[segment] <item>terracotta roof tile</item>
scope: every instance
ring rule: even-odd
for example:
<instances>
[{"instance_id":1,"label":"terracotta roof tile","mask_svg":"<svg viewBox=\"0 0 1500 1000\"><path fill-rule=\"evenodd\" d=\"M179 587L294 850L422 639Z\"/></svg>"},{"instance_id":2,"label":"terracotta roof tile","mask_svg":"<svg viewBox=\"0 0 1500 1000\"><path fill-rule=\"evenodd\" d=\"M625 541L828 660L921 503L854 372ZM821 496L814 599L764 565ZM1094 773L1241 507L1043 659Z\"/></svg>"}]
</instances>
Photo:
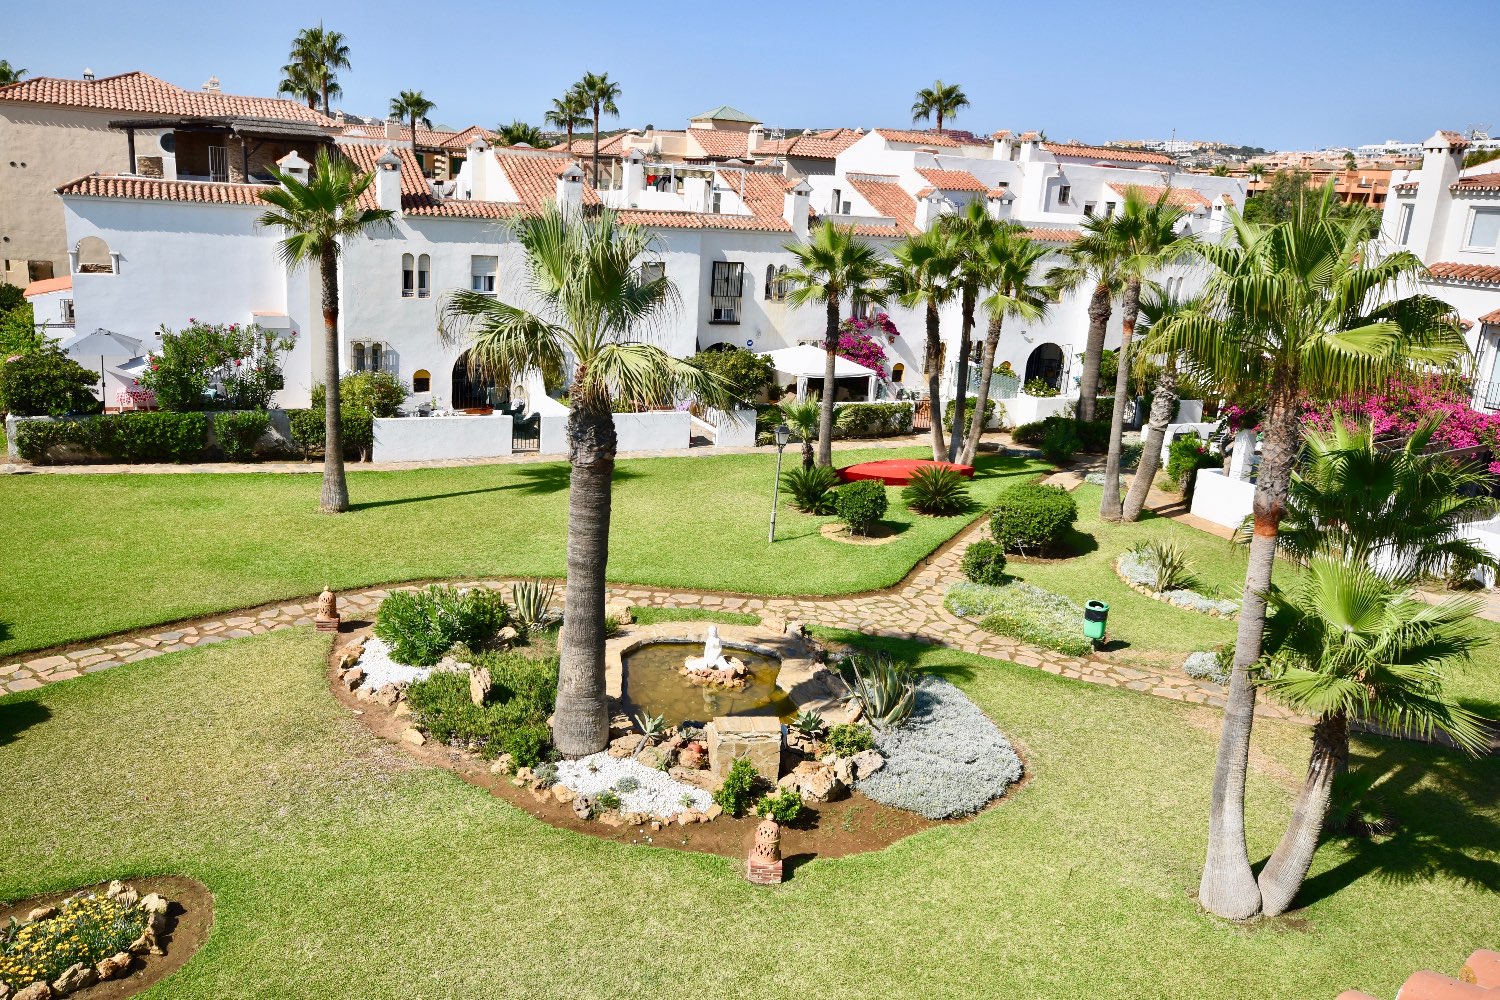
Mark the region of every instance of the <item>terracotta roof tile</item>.
<instances>
[{"instance_id":1,"label":"terracotta roof tile","mask_svg":"<svg viewBox=\"0 0 1500 1000\"><path fill-rule=\"evenodd\" d=\"M401 125L397 130L397 136L393 139L388 139L384 125L369 125L358 124L345 127L340 134L345 137L391 143L396 142L411 143L411 130L409 125ZM449 131L428 129L419 125L417 131L417 147L425 149L440 149L457 136L463 134Z\"/></svg>"},{"instance_id":2,"label":"terracotta roof tile","mask_svg":"<svg viewBox=\"0 0 1500 1000\"><path fill-rule=\"evenodd\" d=\"M625 151L624 147L625 131L611 136L600 136L599 156L622 156ZM584 137L575 136L571 149L573 156L593 156L593 137L591 133ZM566 140L550 148L551 151L562 153L569 150Z\"/></svg>"},{"instance_id":3,"label":"terracotta roof tile","mask_svg":"<svg viewBox=\"0 0 1500 1000\"><path fill-rule=\"evenodd\" d=\"M989 189L986 193L988 198L1013 198L1014 196L1006 186L1001 186Z\"/></svg>"},{"instance_id":4,"label":"terracotta roof tile","mask_svg":"<svg viewBox=\"0 0 1500 1000\"><path fill-rule=\"evenodd\" d=\"M1453 190L1482 191L1500 191L1500 172L1493 172L1460 178L1453 186Z\"/></svg>"},{"instance_id":5,"label":"terracotta roof tile","mask_svg":"<svg viewBox=\"0 0 1500 1000\"><path fill-rule=\"evenodd\" d=\"M336 129L336 122L296 101L277 98L248 97L217 92L188 90L139 71L91 80L39 77L0 87L0 101L15 101L68 107L171 116L216 116L264 118L316 124Z\"/></svg>"},{"instance_id":6,"label":"terracotta roof tile","mask_svg":"<svg viewBox=\"0 0 1500 1000\"><path fill-rule=\"evenodd\" d=\"M777 155L792 156L816 159L834 159L847 148L863 137L864 133L856 130L840 128L817 133L807 133L786 139L761 142L754 155L758 157Z\"/></svg>"},{"instance_id":7,"label":"terracotta roof tile","mask_svg":"<svg viewBox=\"0 0 1500 1000\"><path fill-rule=\"evenodd\" d=\"M1032 239L1042 242L1070 243L1078 239L1079 235L1077 231L1061 228L1053 228L1042 227L1026 229L1026 235Z\"/></svg>"},{"instance_id":8,"label":"terracotta roof tile","mask_svg":"<svg viewBox=\"0 0 1500 1000\"><path fill-rule=\"evenodd\" d=\"M1500 308L1483 315L1478 318L1480 323L1495 325L1500 325ZM30 293L28 287L28 295Z\"/></svg>"},{"instance_id":9,"label":"terracotta roof tile","mask_svg":"<svg viewBox=\"0 0 1500 1000\"><path fill-rule=\"evenodd\" d=\"M917 199L928 198L938 193L938 189L930 185L922 187L916 194Z\"/></svg>"},{"instance_id":10,"label":"terracotta roof tile","mask_svg":"<svg viewBox=\"0 0 1500 1000\"><path fill-rule=\"evenodd\" d=\"M917 172L940 190L984 192L987 187L976 177L967 171L927 168L918 168Z\"/></svg>"},{"instance_id":11,"label":"terracotta roof tile","mask_svg":"<svg viewBox=\"0 0 1500 1000\"><path fill-rule=\"evenodd\" d=\"M1438 262L1430 265L1429 270L1434 278L1441 280L1461 281L1491 284L1500 284L1500 266L1458 263L1454 262Z\"/></svg>"},{"instance_id":12,"label":"terracotta roof tile","mask_svg":"<svg viewBox=\"0 0 1500 1000\"><path fill-rule=\"evenodd\" d=\"M1040 140L1040 133L1037 131L1031 130L1023 132L1018 138L1021 142Z\"/></svg>"},{"instance_id":13,"label":"terracotta roof tile","mask_svg":"<svg viewBox=\"0 0 1500 1000\"><path fill-rule=\"evenodd\" d=\"M243 205L255 206L261 204L260 193L268 189L268 185L180 181L127 176L94 174L84 177L59 187L57 191L59 195L108 198L123 198L144 200Z\"/></svg>"},{"instance_id":14,"label":"terracotta roof tile","mask_svg":"<svg viewBox=\"0 0 1500 1000\"><path fill-rule=\"evenodd\" d=\"M901 188L894 177L887 179L874 179L871 175L860 176L851 174L846 176L847 183L862 195L880 215L895 220L900 231L906 234L915 234L919 231L915 224L916 205L911 195Z\"/></svg>"},{"instance_id":15,"label":"terracotta roof tile","mask_svg":"<svg viewBox=\"0 0 1500 1000\"><path fill-rule=\"evenodd\" d=\"M1002 140L1007 138L1012 134L1011 130L998 130L991 135L991 139L996 140Z\"/></svg>"},{"instance_id":16,"label":"terracotta roof tile","mask_svg":"<svg viewBox=\"0 0 1500 1000\"><path fill-rule=\"evenodd\" d=\"M72 275L65 275L58 277L33 281L24 288L22 295L26 298L72 288Z\"/></svg>"},{"instance_id":17,"label":"terracotta roof tile","mask_svg":"<svg viewBox=\"0 0 1500 1000\"><path fill-rule=\"evenodd\" d=\"M496 139L498 134L476 125L454 134L440 145L445 149L455 151L465 150L472 141L477 138L482 138L492 144Z\"/></svg>"},{"instance_id":18,"label":"terracotta roof tile","mask_svg":"<svg viewBox=\"0 0 1500 1000\"><path fill-rule=\"evenodd\" d=\"M1042 148L1056 156L1078 158L1102 159L1123 162L1151 163L1169 165L1174 162L1169 156L1160 153L1076 144L1042 142Z\"/></svg>"},{"instance_id":19,"label":"terracotta roof tile","mask_svg":"<svg viewBox=\"0 0 1500 1000\"><path fill-rule=\"evenodd\" d=\"M889 141L901 143L932 146L957 147L961 145L959 141L945 134L934 131L900 130L894 129L878 128L873 131Z\"/></svg>"},{"instance_id":20,"label":"terracotta roof tile","mask_svg":"<svg viewBox=\"0 0 1500 1000\"><path fill-rule=\"evenodd\" d=\"M703 157L724 159L733 158L748 158L749 133L740 131L700 128L689 128L686 133L691 143L699 148Z\"/></svg>"},{"instance_id":21,"label":"terracotta roof tile","mask_svg":"<svg viewBox=\"0 0 1500 1000\"><path fill-rule=\"evenodd\" d=\"M1142 197L1153 202L1160 198L1164 193L1168 193L1168 203L1184 209L1206 208L1210 206L1210 200L1199 192L1191 188L1169 187L1154 185L1110 183L1108 187L1124 197L1131 190L1139 192Z\"/></svg>"},{"instance_id":22,"label":"terracotta roof tile","mask_svg":"<svg viewBox=\"0 0 1500 1000\"><path fill-rule=\"evenodd\" d=\"M1470 140L1465 136L1458 132L1450 130L1441 130L1440 133L1449 143L1451 148L1456 149L1466 148L1470 144Z\"/></svg>"}]
</instances>

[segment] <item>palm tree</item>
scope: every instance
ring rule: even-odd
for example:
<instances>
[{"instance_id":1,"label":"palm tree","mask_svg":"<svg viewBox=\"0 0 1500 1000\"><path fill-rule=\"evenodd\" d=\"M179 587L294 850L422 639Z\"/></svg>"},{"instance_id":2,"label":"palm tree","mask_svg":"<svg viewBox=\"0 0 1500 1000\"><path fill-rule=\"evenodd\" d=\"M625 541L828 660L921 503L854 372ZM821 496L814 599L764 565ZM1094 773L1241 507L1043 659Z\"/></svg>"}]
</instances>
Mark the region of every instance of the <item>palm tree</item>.
<instances>
[{"instance_id":1,"label":"palm tree","mask_svg":"<svg viewBox=\"0 0 1500 1000\"><path fill-rule=\"evenodd\" d=\"M348 510L348 492L345 477L339 393L339 316L338 259L346 242L388 224L394 213L388 210L362 207L361 200L374 181L374 172L357 173L349 159L331 157L326 148L319 150L312 177L306 182L272 169L279 186L269 187L258 195L272 207L258 218L259 226L280 228L284 234L277 247L286 266L293 269L316 260L321 280L325 346L325 456L320 508L327 514Z\"/></svg>"},{"instance_id":2,"label":"palm tree","mask_svg":"<svg viewBox=\"0 0 1500 1000\"><path fill-rule=\"evenodd\" d=\"M1091 282L1093 287L1087 312L1089 322L1079 386L1078 420L1092 421L1096 414L1101 359L1109 321L1112 315L1114 297L1122 282L1119 270L1123 249L1117 236L1117 226L1112 216L1094 215L1084 221L1081 234L1064 252L1067 263L1049 269L1046 280L1061 291L1071 291Z\"/></svg>"},{"instance_id":3,"label":"palm tree","mask_svg":"<svg viewBox=\"0 0 1500 1000\"><path fill-rule=\"evenodd\" d=\"M982 249L986 277L984 287L991 291L983 301L989 320L980 360L981 381L967 435L958 458L959 463L972 465L984 425L984 407L982 401L987 400L993 373L994 361L1004 321L1013 316L1033 323L1043 317L1057 297L1057 290L1049 284L1035 282L1033 275L1049 250L1027 236L1024 227L1011 224L996 226Z\"/></svg>"},{"instance_id":4,"label":"palm tree","mask_svg":"<svg viewBox=\"0 0 1500 1000\"><path fill-rule=\"evenodd\" d=\"M980 290L988 284L990 279L989 263L984 251L1000 224L991 219L984 203L974 199L959 214L942 216L938 223L949 230L955 238L959 255L959 270L961 331L956 368L956 399L947 449L948 462L956 461L964 439L965 421L965 405L968 396L970 351L976 304ZM986 398L981 395L976 401L976 409L982 413L984 406L978 401Z\"/></svg>"},{"instance_id":5,"label":"palm tree","mask_svg":"<svg viewBox=\"0 0 1500 1000\"><path fill-rule=\"evenodd\" d=\"M20 82L25 76L29 75L29 70L22 68L13 68L7 60L0 59L0 86Z\"/></svg>"},{"instance_id":6,"label":"palm tree","mask_svg":"<svg viewBox=\"0 0 1500 1000\"><path fill-rule=\"evenodd\" d=\"M1463 524L1491 517L1497 505L1491 496L1495 478L1475 464L1461 464L1444 455L1425 452L1441 418L1433 418L1417 428L1398 449L1378 446L1368 426L1348 425L1337 418L1330 430L1308 433L1301 462L1290 481L1285 513L1277 534L1278 550L1303 566L1320 554L1370 567L1396 585L1412 585L1452 564L1495 568L1498 561L1474 541L1458 534ZM1235 540L1248 544L1251 532L1242 529Z\"/></svg>"},{"instance_id":7,"label":"palm tree","mask_svg":"<svg viewBox=\"0 0 1500 1000\"><path fill-rule=\"evenodd\" d=\"M819 421L822 407L818 400L807 399L779 404L783 421L802 443L802 463L804 469L812 469L815 463L813 443L819 436Z\"/></svg>"},{"instance_id":8,"label":"palm tree","mask_svg":"<svg viewBox=\"0 0 1500 1000\"><path fill-rule=\"evenodd\" d=\"M1125 498L1121 520L1128 522L1138 521L1160 465L1160 458L1166 430L1176 410L1178 399L1176 357L1168 355L1165 359L1155 387L1139 464L1130 488ZM1141 298L1140 315L1148 330L1153 330L1174 316L1194 307L1194 303L1185 303L1166 293L1159 287L1153 287Z\"/></svg>"},{"instance_id":9,"label":"palm tree","mask_svg":"<svg viewBox=\"0 0 1500 1000\"><path fill-rule=\"evenodd\" d=\"M1230 175L1230 170L1227 164L1220 163L1213 166L1210 171L1210 176L1221 177L1226 177Z\"/></svg>"},{"instance_id":10,"label":"palm tree","mask_svg":"<svg viewBox=\"0 0 1500 1000\"><path fill-rule=\"evenodd\" d=\"M1197 239L1190 234L1178 234L1176 227L1184 212L1171 202L1171 189L1166 189L1152 202L1137 188L1128 188L1114 230L1120 246L1119 273L1124 285L1122 297L1122 330L1101 509L1101 518L1118 521L1123 514L1119 489L1119 478L1125 401L1129 384L1130 349L1138 316L1142 288L1149 276L1163 265L1184 255Z\"/></svg>"},{"instance_id":11,"label":"palm tree","mask_svg":"<svg viewBox=\"0 0 1500 1000\"><path fill-rule=\"evenodd\" d=\"M496 128L497 138L497 143L502 146L513 146L523 144L536 148L541 148L546 140L540 129L519 120L514 120L510 123Z\"/></svg>"},{"instance_id":12,"label":"palm tree","mask_svg":"<svg viewBox=\"0 0 1500 1000\"><path fill-rule=\"evenodd\" d=\"M545 124L564 130L566 137L566 150L572 155L573 136L576 129L588 126L589 120L585 113L588 109L577 88L569 90L562 98L552 98L551 107L544 116Z\"/></svg>"},{"instance_id":13,"label":"palm tree","mask_svg":"<svg viewBox=\"0 0 1500 1000\"><path fill-rule=\"evenodd\" d=\"M306 101L309 109L316 110L320 91L320 84L312 71L306 63L294 61L289 63L282 68L282 79L279 83L277 93Z\"/></svg>"},{"instance_id":14,"label":"palm tree","mask_svg":"<svg viewBox=\"0 0 1500 1000\"><path fill-rule=\"evenodd\" d=\"M831 466L835 369L840 329L840 303L843 298L858 299L876 305L884 303L887 295L884 282L886 270L875 247L854 235L853 227L840 227L826 220L803 242L787 244L784 248L797 258L797 265L780 278L788 284L788 301L795 307L822 303L826 314L824 350L826 354L818 438L818 465Z\"/></svg>"},{"instance_id":15,"label":"palm tree","mask_svg":"<svg viewBox=\"0 0 1500 1000\"><path fill-rule=\"evenodd\" d=\"M646 277L641 261L654 249L655 239L639 227L619 224L611 209L581 220L550 204L542 213L516 220L510 229L525 255L528 292L536 307L528 310L467 289L451 293L442 307L442 331L445 339L468 339L471 358L481 370L505 377L536 370L549 382L560 381L566 366L571 366L570 408L567 426L571 474L569 494L565 626L559 640L560 671L553 730L557 751L572 758L602 750L609 740L604 673L604 599L616 441L611 404L616 400L661 403L691 392L708 405L728 406L728 388L717 377L636 337L662 321L677 299L675 288L665 276Z\"/></svg>"},{"instance_id":16,"label":"palm tree","mask_svg":"<svg viewBox=\"0 0 1500 1000\"><path fill-rule=\"evenodd\" d=\"M1261 908L1266 916L1279 915L1291 905L1308 871L1325 822L1334 781L1347 767L1349 722L1370 721L1386 729L1425 738L1441 732L1464 750L1477 755L1489 748L1485 724L1444 692L1444 667L1465 660L1486 641L1475 620L1483 602L1476 598L1452 599L1434 606L1413 597L1363 563L1319 555L1289 591L1273 588L1267 597L1274 611L1266 627L1267 655L1261 685L1287 707L1315 718L1312 750L1307 775L1286 831L1258 877Z\"/></svg>"},{"instance_id":17,"label":"palm tree","mask_svg":"<svg viewBox=\"0 0 1500 1000\"><path fill-rule=\"evenodd\" d=\"M592 110L593 140L592 167L593 184L596 189L600 182L599 162L600 124L601 115L618 116L619 112L615 101L622 95L618 84L609 80L607 73L595 74L587 71L575 87L585 106Z\"/></svg>"},{"instance_id":18,"label":"palm tree","mask_svg":"<svg viewBox=\"0 0 1500 1000\"><path fill-rule=\"evenodd\" d=\"M940 390L941 384L943 347L940 331L940 309L961 294L960 273L962 254L957 237L947 227L935 226L925 232L909 237L892 248L895 259L890 278L892 291L907 308L924 307L926 334L924 363L928 379L932 451L934 462L946 459Z\"/></svg>"},{"instance_id":19,"label":"palm tree","mask_svg":"<svg viewBox=\"0 0 1500 1000\"><path fill-rule=\"evenodd\" d=\"M1254 523L1235 650L1213 784L1207 856L1199 893L1200 904L1220 916L1244 920L1260 910L1260 894L1249 864L1244 832L1244 791L1256 693L1247 671L1259 659L1279 527L1285 510L1291 472L1301 439L1300 405L1303 398L1322 399L1373 388L1407 367L1451 365L1467 352L1449 305L1426 296L1393 297L1399 286L1425 273L1419 258L1402 251L1375 261L1368 233L1359 221L1342 218L1331 192L1305 192L1287 221L1261 226L1231 211L1232 239L1194 248L1211 266L1205 308L1180 316L1158 329L1154 349L1178 355L1185 371L1219 388L1224 395L1251 394L1264 402L1264 442L1253 504Z\"/></svg>"},{"instance_id":20,"label":"palm tree","mask_svg":"<svg viewBox=\"0 0 1500 1000\"><path fill-rule=\"evenodd\" d=\"M289 65L283 68L284 76L280 93L302 93L289 87L301 83L316 87L321 98L323 114L331 114L330 98L341 94L341 89L337 82L337 70L352 68L349 59L350 50L342 33L324 30L321 21L317 26L301 30L294 40L289 58ZM301 72L292 71L293 66L301 66Z\"/></svg>"},{"instance_id":21,"label":"palm tree","mask_svg":"<svg viewBox=\"0 0 1500 1000\"><path fill-rule=\"evenodd\" d=\"M970 103L958 84L945 84L939 79L930 87L920 89L916 94L916 99L911 109L913 124L935 116L937 131L942 132L945 120L955 118L959 110L970 106Z\"/></svg>"},{"instance_id":22,"label":"palm tree","mask_svg":"<svg viewBox=\"0 0 1500 1000\"><path fill-rule=\"evenodd\" d=\"M1247 171L1247 176L1253 181L1258 181L1264 176L1266 169L1263 164L1256 163L1248 166Z\"/></svg>"},{"instance_id":23,"label":"palm tree","mask_svg":"<svg viewBox=\"0 0 1500 1000\"><path fill-rule=\"evenodd\" d=\"M435 103L426 99L422 91L403 91L390 101L389 114L397 120L409 120L412 144L415 150L417 139L417 129L419 122L430 130L431 124L429 116L435 107Z\"/></svg>"}]
</instances>

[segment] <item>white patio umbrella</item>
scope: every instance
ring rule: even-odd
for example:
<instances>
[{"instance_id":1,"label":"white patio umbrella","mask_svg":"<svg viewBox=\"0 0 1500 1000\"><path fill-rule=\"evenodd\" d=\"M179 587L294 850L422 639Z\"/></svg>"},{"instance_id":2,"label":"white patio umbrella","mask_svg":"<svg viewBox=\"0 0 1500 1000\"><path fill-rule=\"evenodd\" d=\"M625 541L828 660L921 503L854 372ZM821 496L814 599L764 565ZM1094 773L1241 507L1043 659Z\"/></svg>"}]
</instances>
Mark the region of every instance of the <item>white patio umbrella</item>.
<instances>
[{"instance_id":1,"label":"white patio umbrella","mask_svg":"<svg viewBox=\"0 0 1500 1000\"><path fill-rule=\"evenodd\" d=\"M97 356L100 376L100 402L106 404L105 357L134 359L143 355L143 343L139 340L100 328L91 333L80 337L63 345L64 352L81 363L86 359L90 365Z\"/></svg>"}]
</instances>

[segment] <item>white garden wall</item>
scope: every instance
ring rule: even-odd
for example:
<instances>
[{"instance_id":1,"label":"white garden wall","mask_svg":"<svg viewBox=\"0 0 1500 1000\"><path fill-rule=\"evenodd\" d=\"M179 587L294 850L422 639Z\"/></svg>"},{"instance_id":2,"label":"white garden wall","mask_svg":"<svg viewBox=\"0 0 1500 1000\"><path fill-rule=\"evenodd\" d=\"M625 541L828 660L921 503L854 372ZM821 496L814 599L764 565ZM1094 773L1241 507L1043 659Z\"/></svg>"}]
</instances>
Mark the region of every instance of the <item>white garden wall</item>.
<instances>
[{"instance_id":1,"label":"white garden wall","mask_svg":"<svg viewBox=\"0 0 1500 1000\"><path fill-rule=\"evenodd\" d=\"M496 414L487 416L380 418L374 420L374 441L372 459L377 462L418 461L503 457L512 454L512 419L508 415Z\"/></svg>"},{"instance_id":2,"label":"white garden wall","mask_svg":"<svg viewBox=\"0 0 1500 1000\"><path fill-rule=\"evenodd\" d=\"M614 418L618 452L686 449L690 446L691 430L691 415L685 411L654 411L642 413L615 413Z\"/></svg>"},{"instance_id":3,"label":"white garden wall","mask_svg":"<svg viewBox=\"0 0 1500 1000\"><path fill-rule=\"evenodd\" d=\"M1072 415L1079 401L1077 396L1034 397L1023 393L1013 398L1002 401L1005 408L1004 425L1011 428L1024 424L1042 420L1057 414Z\"/></svg>"},{"instance_id":4,"label":"white garden wall","mask_svg":"<svg viewBox=\"0 0 1500 1000\"><path fill-rule=\"evenodd\" d=\"M1214 468L1197 471L1191 514L1228 528L1235 529L1253 512L1254 482L1230 478Z\"/></svg>"}]
</instances>

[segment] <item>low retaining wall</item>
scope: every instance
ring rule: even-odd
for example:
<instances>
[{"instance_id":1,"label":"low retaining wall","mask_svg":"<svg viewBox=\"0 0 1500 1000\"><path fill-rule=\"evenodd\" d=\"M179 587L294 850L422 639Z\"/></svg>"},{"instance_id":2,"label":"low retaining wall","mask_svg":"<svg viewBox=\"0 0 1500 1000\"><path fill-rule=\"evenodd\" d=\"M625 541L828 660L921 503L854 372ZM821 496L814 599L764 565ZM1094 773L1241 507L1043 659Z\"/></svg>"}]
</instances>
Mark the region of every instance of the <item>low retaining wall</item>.
<instances>
[{"instance_id":1,"label":"low retaining wall","mask_svg":"<svg viewBox=\"0 0 1500 1000\"><path fill-rule=\"evenodd\" d=\"M1231 529L1237 529L1244 519L1253 512L1254 482L1230 478L1221 471L1214 469L1202 469L1197 471L1193 499L1190 511L1193 515Z\"/></svg>"},{"instance_id":2,"label":"low retaining wall","mask_svg":"<svg viewBox=\"0 0 1500 1000\"><path fill-rule=\"evenodd\" d=\"M406 418L379 418L374 420L372 459L378 462L417 461L503 457L512 454L512 419L509 415L496 414L484 416L420 417Z\"/></svg>"},{"instance_id":3,"label":"low retaining wall","mask_svg":"<svg viewBox=\"0 0 1500 1000\"><path fill-rule=\"evenodd\" d=\"M651 411L640 413L614 413L614 422L617 439L617 449L622 452L631 451L659 451L689 448L691 436L691 414L685 411Z\"/></svg>"},{"instance_id":4,"label":"low retaining wall","mask_svg":"<svg viewBox=\"0 0 1500 1000\"><path fill-rule=\"evenodd\" d=\"M1075 411L1078 401L1077 396L1036 397L1023 394L1013 398L999 401L1005 407L1004 424L1010 428L1038 421L1057 414L1072 415Z\"/></svg>"}]
</instances>

